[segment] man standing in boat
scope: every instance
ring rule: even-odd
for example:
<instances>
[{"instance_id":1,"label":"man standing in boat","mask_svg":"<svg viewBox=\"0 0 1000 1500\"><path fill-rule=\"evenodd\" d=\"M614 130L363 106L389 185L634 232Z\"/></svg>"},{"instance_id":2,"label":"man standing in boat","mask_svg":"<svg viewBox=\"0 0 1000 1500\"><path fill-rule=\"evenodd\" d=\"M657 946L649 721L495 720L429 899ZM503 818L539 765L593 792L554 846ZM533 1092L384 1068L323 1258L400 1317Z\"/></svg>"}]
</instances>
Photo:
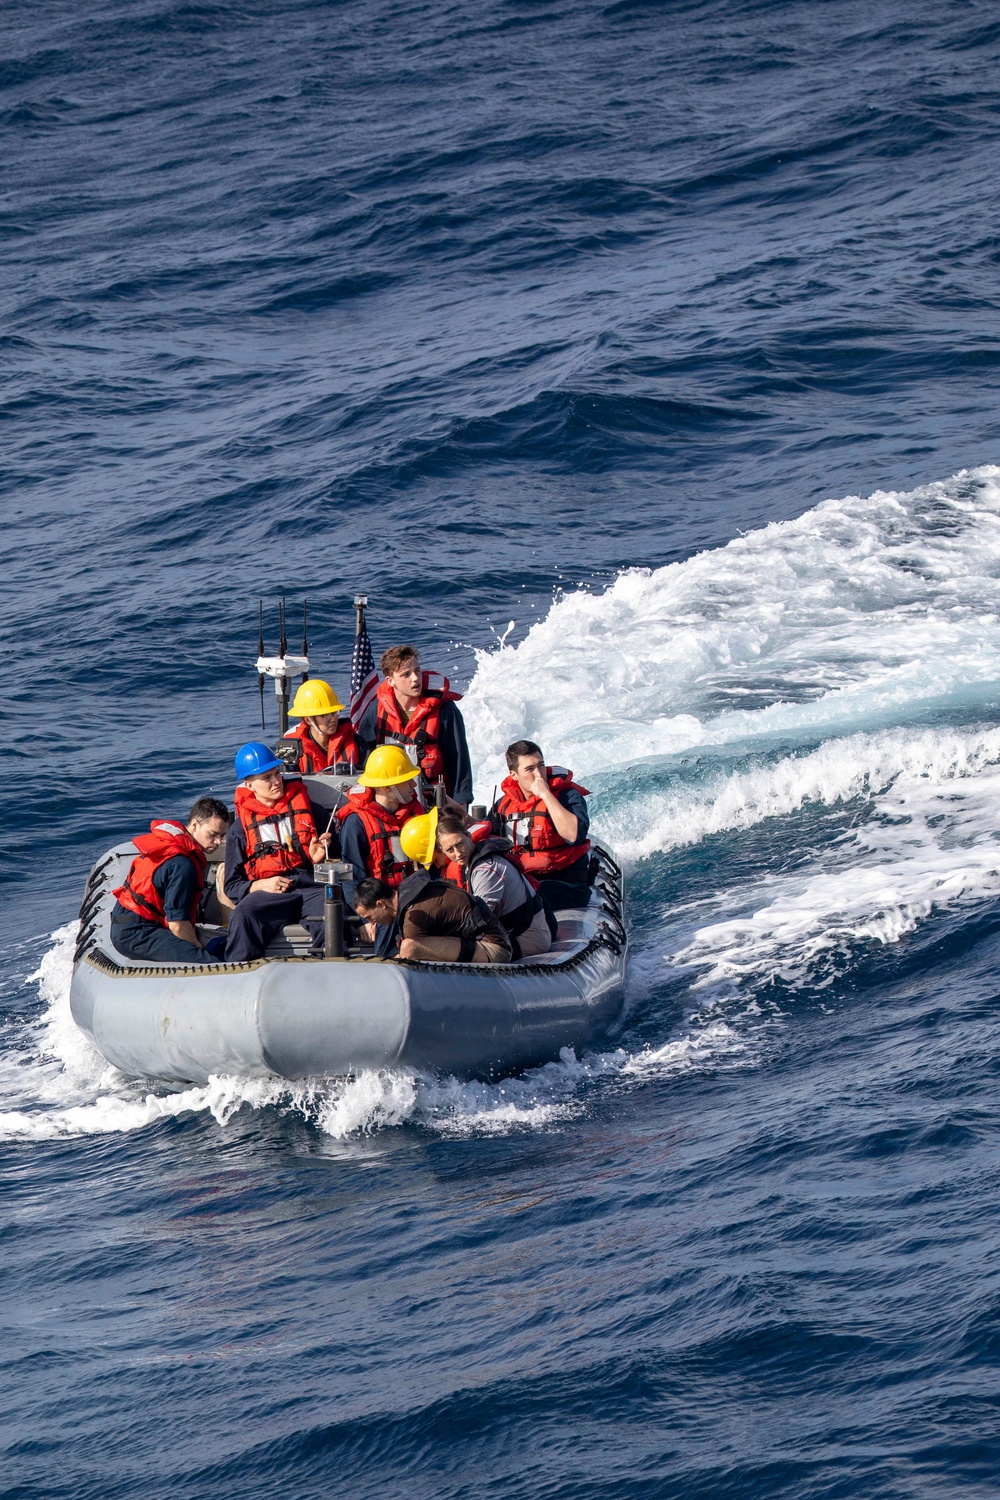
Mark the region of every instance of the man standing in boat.
<instances>
[{"instance_id":1,"label":"man standing in boat","mask_svg":"<svg viewBox=\"0 0 1000 1500\"><path fill-rule=\"evenodd\" d=\"M432 794L434 785L443 776L446 794L466 810L473 797L473 779L464 721L456 705L461 696L450 689L448 679L421 669L418 653L411 644L389 648L379 661L384 680L359 727L359 738L375 746L390 744L401 746L423 775L427 793Z\"/></svg>"},{"instance_id":2,"label":"man standing in boat","mask_svg":"<svg viewBox=\"0 0 1000 1500\"><path fill-rule=\"evenodd\" d=\"M212 797L201 797L193 805L186 826L175 820L153 820L148 833L133 840L138 851L123 885L114 891L116 902L111 914L111 939L115 948L126 957L168 964L218 962L221 956L204 948L195 925L204 889L208 854L214 852L228 835L229 815L226 806Z\"/></svg>"},{"instance_id":3,"label":"man standing in boat","mask_svg":"<svg viewBox=\"0 0 1000 1500\"><path fill-rule=\"evenodd\" d=\"M501 784L501 795L490 812L494 832L511 840L513 857L524 872L538 880L540 892L554 911L564 908L583 908L589 902L589 816L584 799L590 793L572 780L572 773L564 768L547 766L539 745L527 740L518 740L508 747L505 758L510 774Z\"/></svg>"},{"instance_id":4,"label":"man standing in boat","mask_svg":"<svg viewBox=\"0 0 1000 1500\"><path fill-rule=\"evenodd\" d=\"M235 758L235 769L240 782L235 795L236 818L226 840L224 893L235 904L228 930L226 961L239 962L257 959L286 924L300 922L312 933L315 948L322 949L324 888L313 883L312 866L327 858L330 833L318 836L304 783L297 779L284 780L281 761L261 742L251 742L242 746Z\"/></svg>"}]
</instances>

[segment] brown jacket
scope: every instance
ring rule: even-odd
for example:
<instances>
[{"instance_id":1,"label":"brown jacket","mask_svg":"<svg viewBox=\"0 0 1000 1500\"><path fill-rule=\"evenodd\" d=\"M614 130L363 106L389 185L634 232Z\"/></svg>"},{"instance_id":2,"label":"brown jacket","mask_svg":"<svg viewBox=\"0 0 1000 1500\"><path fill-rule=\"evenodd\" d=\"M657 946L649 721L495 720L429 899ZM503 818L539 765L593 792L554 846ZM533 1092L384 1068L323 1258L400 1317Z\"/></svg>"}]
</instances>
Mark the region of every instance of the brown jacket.
<instances>
[{"instance_id":1,"label":"brown jacket","mask_svg":"<svg viewBox=\"0 0 1000 1500\"><path fill-rule=\"evenodd\" d=\"M398 922L401 939L440 936L458 936L472 953L476 940L483 939L511 950L509 937L497 918L489 914L484 906L458 887L432 877L422 871L405 879L400 887Z\"/></svg>"}]
</instances>

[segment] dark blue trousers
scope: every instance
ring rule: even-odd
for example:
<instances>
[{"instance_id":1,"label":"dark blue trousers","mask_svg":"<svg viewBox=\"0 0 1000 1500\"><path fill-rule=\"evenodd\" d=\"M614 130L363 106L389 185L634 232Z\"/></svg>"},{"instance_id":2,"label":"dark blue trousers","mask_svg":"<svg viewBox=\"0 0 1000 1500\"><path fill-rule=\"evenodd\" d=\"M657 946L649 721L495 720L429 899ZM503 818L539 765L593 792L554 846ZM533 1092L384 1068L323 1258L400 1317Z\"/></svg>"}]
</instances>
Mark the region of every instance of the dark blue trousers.
<instances>
[{"instance_id":1,"label":"dark blue trousers","mask_svg":"<svg viewBox=\"0 0 1000 1500\"><path fill-rule=\"evenodd\" d=\"M225 958L227 962L251 961L262 956L270 942L277 936L285 925L299 922L310 931L314 944L321 952L323 939L324 886L305 885L281 894L266 892L252 892L240 900L232 913L228 929Z\"/></svg>"},{"instance_id":2,"label":"dark blue trousers","mask_svg":"<svg viewBox=\"0 0 1000 1500\"><path fill-rule=\"evenodd\" d=\"M583 909L589 904L590 888L588 884L576 881L568 881L556 878L541 878L539 882L539 889L548 907L554 911L564 909Z\"/></svg>"},{"instance_id":3,"label":"dark blue trousers","mask_svg":"<svg viewBox=\"0 0 1000 1500\"><path fill-rule=\"evenodd\" d=\"M166 928L136 916L122 922L111 921L111 936L113 945L123 955L136 959L170 964L210 963L216 961L205 950L177 937Z\"/></svg>"}]
</instances>

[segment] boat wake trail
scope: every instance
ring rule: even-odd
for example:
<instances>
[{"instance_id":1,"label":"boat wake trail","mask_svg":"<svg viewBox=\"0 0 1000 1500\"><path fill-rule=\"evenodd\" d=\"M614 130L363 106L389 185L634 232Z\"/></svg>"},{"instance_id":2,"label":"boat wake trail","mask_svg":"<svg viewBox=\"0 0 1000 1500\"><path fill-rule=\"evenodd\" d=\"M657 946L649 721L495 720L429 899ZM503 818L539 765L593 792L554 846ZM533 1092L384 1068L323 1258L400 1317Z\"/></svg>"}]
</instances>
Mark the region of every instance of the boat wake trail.
<instances>
[{"instance_id":1,"label":"boat wake trail","mask_svg":"<svg viewBox=\"0 0 1000 1500\"><path fill-rule=\"evenodd\" d=\"M39 1138L140 1129L165 1118L194 1113L226 1125L242 1109L291 1113L335 1139L406 1125L448 1135L544 1129L592 1107L604 1092L697 1068L752 1065L761 1054L763 1001L807 991L831 993L873 954L902 955L914 934L932 937L940 924L966 921L1000 895L1000 727L1000 470L989 467L911 492L831 501L669 568L626 571L605 591L562 597L520 643L483 654L464 704L481 793L504 775L496 748L526 733L591 787L594 829L616 849L628 872L631 939L628 1015L608 1050L561 1060L496 1084L391 1069L291 1088L279 1079L214 1078L202 1087L151 1092L109 1069L73 1025L68 1005L73 926L59 929L36 972L43 1013L15 1021L1 1059L0 1138Z\"/></svg>"}]
</instances>

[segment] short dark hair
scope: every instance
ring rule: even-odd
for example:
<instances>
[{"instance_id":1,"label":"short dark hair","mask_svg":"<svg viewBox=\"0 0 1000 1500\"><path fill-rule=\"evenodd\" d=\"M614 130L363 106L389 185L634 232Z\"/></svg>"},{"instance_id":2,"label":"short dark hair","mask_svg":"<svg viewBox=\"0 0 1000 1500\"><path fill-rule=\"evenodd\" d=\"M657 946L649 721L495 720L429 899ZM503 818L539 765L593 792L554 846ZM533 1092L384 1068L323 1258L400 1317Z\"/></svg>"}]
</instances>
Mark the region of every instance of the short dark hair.
<instances>
[{"instance_id":1,"label":"short dark hair","mask_svg":"<svg viewBox=\"0 0 1000 1500\"><path fill-rule=\"evenodd\" d=\"M217 799L207 795L198 798L193 805L188 816L188 823L195 822L205 822L212 819L220 819L228 824L230 820L230 814L226 805Z\"/></svg>"},{"instance_id":2,"label":"short dark hair","mask_svg":"<svg viewBox=\"0 0 1000 1500\"><path fill-rule=\"evenodd\" d=\"M366 877L357 883L355 890L355 904L370 910L380 901L391 900L393 893L393 888L381 879L374 877Z\"/></svg>"},{"instance_id":3,"label":"short dark hair","mask_svg":"<svg viewBox=\"0 0 1000 1500\"><path fill-rule=\"evenodd\" d=\"M411 660L419 660L419 653L411 644L405 644L392 647L386 650L380 659L380 669L384 677L388 678L401 668L405 663Z\"/></svg>"},{"instance_id":4,"label":"short dark hair","mask_svg":"<svg viewBox=\"0 0 1000 1500\"><path fill-rule=\"evenodd\" d=\"M437 825L437 831L439 835L443 833L467 833L467 820L461 815L452 811L446 810L439 814Z\"/></svg>"},{"instance_id":5,"label":"short dark hair","mask_svg":"<svg viewBox=\"0 0 1000 1500\"><path fill-rule=\"evenodd\" d=\"M520 758L530 755L542 755L541 747L534 742L524 739L512 743L506 750L506 762L508 769L512 772L516 772L518 764Z\"/></svg>"}]
</instances>

